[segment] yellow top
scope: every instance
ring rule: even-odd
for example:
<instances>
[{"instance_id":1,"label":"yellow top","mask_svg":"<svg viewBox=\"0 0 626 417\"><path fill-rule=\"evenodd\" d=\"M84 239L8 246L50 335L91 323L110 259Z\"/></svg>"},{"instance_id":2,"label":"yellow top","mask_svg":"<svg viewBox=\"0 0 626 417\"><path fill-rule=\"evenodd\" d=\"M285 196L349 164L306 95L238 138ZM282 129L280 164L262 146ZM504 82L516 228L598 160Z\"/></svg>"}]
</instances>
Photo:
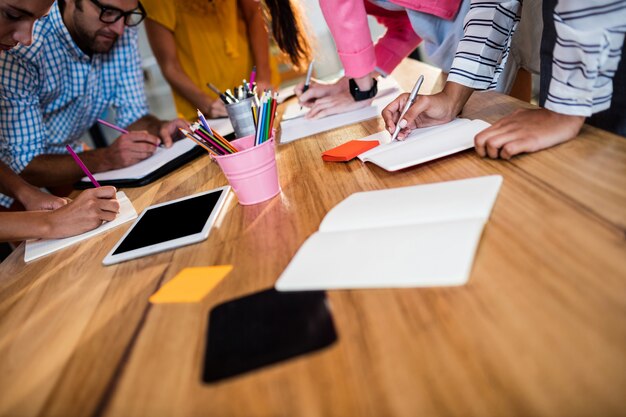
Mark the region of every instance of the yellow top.
<instances>
[{"instance_id":1,"label":"yellow top","mask_svg":"<svg viewBox=\"0 0 626 417\"><path fill-rule=\"evenodd\" d=\"M161 0L143 0L142 3L146 10L150 19L162 25L173 33L177 49L177 55L183 70L196 85L212 97L218 98L206 85L209 81L222 91L241 85L243 79L248 80L254 63L254 59L243 14L238 8L236 0L187 0L183 1ZM179 116L188 119L196 119L196 108L174 90L174 99ZM271 84L278 86L280 81L276 62L270 54Z\"/></svg>"}]
</instances>

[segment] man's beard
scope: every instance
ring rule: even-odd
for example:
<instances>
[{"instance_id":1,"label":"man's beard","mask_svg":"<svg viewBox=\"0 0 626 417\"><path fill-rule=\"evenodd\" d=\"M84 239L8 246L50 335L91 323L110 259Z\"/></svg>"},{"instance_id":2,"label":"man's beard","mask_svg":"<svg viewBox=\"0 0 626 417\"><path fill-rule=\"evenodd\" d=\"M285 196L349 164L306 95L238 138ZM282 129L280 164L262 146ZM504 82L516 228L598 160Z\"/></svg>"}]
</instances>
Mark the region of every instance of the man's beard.
<instances>
[{"instance_id":1,"label":"man's beard","mask_svg":"<svg viewBox=\"0 0 626 417\"><path fill-rule=\"evenodd\" d=\"M76 31L80 39L82 44L81 48L90 55L95 53L99 54L108 53L116 43L119 36L115 35L114 39L97 35L105 33L103 31L99 31L93 34L89 33L79 25L76 26ZM107 36L110 32L106 32Z\"/></svg>"}]
</instances>

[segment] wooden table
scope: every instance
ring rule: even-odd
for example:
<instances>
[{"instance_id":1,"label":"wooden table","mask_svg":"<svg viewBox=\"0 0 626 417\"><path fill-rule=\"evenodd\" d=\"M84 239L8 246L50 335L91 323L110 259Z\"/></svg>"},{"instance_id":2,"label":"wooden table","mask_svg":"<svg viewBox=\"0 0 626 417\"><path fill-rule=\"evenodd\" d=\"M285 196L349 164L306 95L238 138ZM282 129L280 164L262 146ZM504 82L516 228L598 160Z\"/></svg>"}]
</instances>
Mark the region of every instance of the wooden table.
<instances>
[{"instance_id":1,"label":"wooden table","mask_svg":"<svg viewBox=\"0 0 626 417\"><path fill-rule=\"evenodd\" d=\"M0 415L7 416L408 416L460 415L465 416L601 416L626 415L626 139L586 126L578 139L536 154L517 157L510 162L486 160L469 151L393 174L355 160L349 163L323 163L321 151L381 129L382 120L374 120L277 147L277 157L283 194L266 203L243 208L234 199L206 242L110 267L101 267L101 261L128 226L25 266L21 246L0 267ZM478 249L469 285L452 288L363 290L327 292L339 339L332 347L213 385L202 385L201 375L208 311L223 301L271 287L305 239L314 232L329 209L353 192L479 176L499 173L505 180ZM125 190L139 212L149 205L224 185L226 179L208 157L203 157L158 182L142 188ZM232 263L234 271L200 304L150 305L146 299L184 267ZM490 92L474 95L464 114L492 122L524 104L508 97ZM420 66L405 64L397 73L405 89L409 90ZM441 78L424 87L432 91L441 87Z\"/></svg>"}]
</instances>

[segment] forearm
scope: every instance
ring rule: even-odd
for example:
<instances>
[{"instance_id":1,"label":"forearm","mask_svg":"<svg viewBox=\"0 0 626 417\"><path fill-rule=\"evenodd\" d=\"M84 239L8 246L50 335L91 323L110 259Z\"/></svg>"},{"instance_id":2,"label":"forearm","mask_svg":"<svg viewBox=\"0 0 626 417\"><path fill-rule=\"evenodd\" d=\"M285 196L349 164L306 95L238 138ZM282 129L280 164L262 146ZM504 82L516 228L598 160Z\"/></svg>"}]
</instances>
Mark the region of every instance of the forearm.
<instances>
[{"instance_id":1,"label":"forearm","mask_svg":"<svg viewBox=\"0 0 626 417\"><path fill-rule=\"evenodd\" d=\"M52 225L50 221L50 212L40 211L32 212L12 212L0 213L0 241L18 241L46 237L50 235L52 230Z\"/></svg>"},{"instance_id":2,"label":"forearm","mask_svg":"<svg viewBox=\"0 0 626 417\"><path fill-rule=\"evenodd\" d=\"M170 85L172 89L194 106L204 112L207 112L211 104L215 99L211 98L208 94L200 89L188 76L182 69L180 66L168 65L162 68L164 77Z\"/></svg>"},{"instance_id":3,"label":"forearm","mask_svg":"<svg viewBox=\"0 0 626 417\"><path fill-rule=\"evenodd\" d=\"M3 163L0 162L0 193L16 198L21 201L20 197L24 194L27 193L32 186L25 181L17 174Z\"/></svg>"},{"instance_id":4,"label":"forearm","mask_svg":"<svg viewBox=\"0 0 626 417\"><path fill-rule=\"evenodd\" d=\"M271 75L269 51L269 37L265 23L261 15L260 9L257 8L256 12L252 14L247 26L248 34L248 38L250 42L257 74L257 79L269 82L271 81Z\"/></svg>"}]
</instances>

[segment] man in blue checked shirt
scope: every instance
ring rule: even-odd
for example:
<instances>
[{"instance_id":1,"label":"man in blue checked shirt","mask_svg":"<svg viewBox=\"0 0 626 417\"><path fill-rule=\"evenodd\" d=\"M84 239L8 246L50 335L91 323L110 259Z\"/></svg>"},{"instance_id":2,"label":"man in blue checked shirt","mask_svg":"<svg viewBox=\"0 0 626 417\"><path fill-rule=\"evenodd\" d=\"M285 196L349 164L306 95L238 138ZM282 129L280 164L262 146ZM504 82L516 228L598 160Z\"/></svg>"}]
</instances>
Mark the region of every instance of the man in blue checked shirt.
<instances>
[{"instance_id":1,"label":"man in blue checked shirt","mask_svg":"<svg viewBox=\"0 0 626 417\"><path fill-rule=\"evenodd\" d=\"M145 12L138 0L58 0L52 7L49 15L36 24L33 35L34 41L30 47L18 46L0 55L0 159L29 182L38 186L52 186L70 184L84 175L65 150L66 144L70 144L93 173L126 167L136 163L152 155L161 142L168 147L172 145L172 136L178 128L188 126L185 121L178 119L168 122L162 121L148 113L137 42L138 34L136 27L145 17ZM110 147L82 152L82 145L79 139L105 110L111 107L115 110L117 124L131 132L121 135ZM0 204L9 205L12 200L0 194Z\"/></svg>"}]
</instances>

